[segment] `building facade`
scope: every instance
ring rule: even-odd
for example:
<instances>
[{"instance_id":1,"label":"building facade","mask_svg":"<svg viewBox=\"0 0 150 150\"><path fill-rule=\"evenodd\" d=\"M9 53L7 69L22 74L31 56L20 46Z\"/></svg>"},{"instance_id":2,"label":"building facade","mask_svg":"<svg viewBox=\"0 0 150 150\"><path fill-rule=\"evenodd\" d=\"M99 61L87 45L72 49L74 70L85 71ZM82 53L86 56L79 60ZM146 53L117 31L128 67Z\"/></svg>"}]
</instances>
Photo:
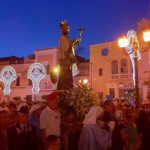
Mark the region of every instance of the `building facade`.
<instances>
[{"instance_id":1,"label":"building facade","mask_svg":"<svg viewBox=\"0 0 150 150\"><path fill-rule=\"evenodd\" d=\"M85 84L96 91L99 95L100 99L116 98L123 97L134 97L133 67L129 55L124 55L124 54L121 48L119 48L117 41L112 41L110 42L102 43L98 44L90 45L90 59L88 61L81 57L77 57L78 64L78 69L79 73L73 77L74 84L75 86L79 83ZM34 54L30 55L26 58L19 58L14 56L10 57L0 58L0 72L4 67L9 66L13 67L16 71L17 79L12 82L10 95L7 96L11 98L19 96L23 99L29 99L33 101L40 100L43 95L48 95L51 91L56 90L57 83L57 78L58 74L55 76L56 80L53 80L52 74L53 70L57 65L57 50L58 52L57 46L53 48L48 48L35 50ZM138 76L139 84L139 89L140 97L143 98L146 96L150 96L150 48L148 51L141 53L141 58L138 62L138 70L139 78ZM33 84L31 80L27 78L28 68L34 63L41 63L44 67L46 71L46 77L41 80L39 84L40 89L39 94L33 94L32 90ZM150 20L143 20L138 23L138 38L141 44L143 42L141 36L144 29L150 24ZM4 91L4 85L2 81L0 81L0 95L1 99L5 98Z\"/></svg>"},{"instance_id":2,"label":"building facade","mask_svg":"<svg viewBox=\"0 0 150 150\"><path fill-rule=\"evenodd\" d=\"M43 49L35 50L33 55L29 55L28 58L19 58L14 56L10 57L0 58L0 72L4 67L9 66L10 66L14 68L16 72L16 76L17 76L16 80L12 82L10 86L11 90L10 95L4 95L4 91L3 93L4 88L4 84L1 80L0 83L0 95L1 99L5 99L5 97L9 97L10 99L14 97L20 96L22 100L26 99L34 101L39 100L41 100L41 96L43 95L47 95L52 91L56 89L56 85L53 83L51 81L50 73L56 64L57 62L57 48L45 48L47 49ZM39 84L39 88L40 88L39 94L33 94L32 90L33 84L31 80L27 77L29 67L35 63L41 63L44 67L46 71L46 77L41 80Z\"/></svg>"},{"instance_id":3,"label":"building facade","mask_svg":"<svg viewBox=\"0 0 150 150\"><path fill-rule=\"evenodd\" d=\"M118 41L113 41L109 42L103 43L98 44L90 45L90 76L92 88L93 88L99 93L100 93L102 99L112 98L127 97L134 97L134 91L133 72L133 68L130 57L129 56L124 54L122 49L118 47ZM148 83L146 86L145 81L150 81L150 47L149 50L144 52L141 52L141 58L138 62L138 72L139 78L138 76L140 98L142 98L148 95L150 89ZM148 24L147 20L142 20L138 25L138 33L139 43L143 43L143 41L141 41L141 34Z\"/></svg>"},{"instance_id":4,"label":"building facade","mask_svg":"<svg viewBox=\"0 0 150 150\"><path fill-rule=\"evenodd\" d=\"M36 101L40 101L42 100L42 96L47 95L53 91L54 90L56 90L57 84L57 78L59 74L57 72L55 75L54 71L53 71L56 66L57 68L57 53L58 49L56 47L52 48L48 48L40 49L34 51L34 54L29 55L27 58L19 58L14 56L8 57L0 58L0 72L7 66L13 67L16 73L16 80L12 81L10 85L10 87L11 91L9 95L4 95L4 85L3 81L0 81L0 98L3 99L7 98L11 99L15 97L21 97L22 100ZM28 71L32 64L34 64L35 63L39 63L43 65L45 69L46 73L46 75L39 83L39 87L40 89L38 94L33 94L32 90L33 86L33 84L32 80L28 78ZM89 75L89 61L87 61L83 58L79 56L76 56L78 63L78 69L79 73L77 75L73 76L75 86L81 81L85 79L90 80L88 79Z\"/></svg>"}]
</instances>

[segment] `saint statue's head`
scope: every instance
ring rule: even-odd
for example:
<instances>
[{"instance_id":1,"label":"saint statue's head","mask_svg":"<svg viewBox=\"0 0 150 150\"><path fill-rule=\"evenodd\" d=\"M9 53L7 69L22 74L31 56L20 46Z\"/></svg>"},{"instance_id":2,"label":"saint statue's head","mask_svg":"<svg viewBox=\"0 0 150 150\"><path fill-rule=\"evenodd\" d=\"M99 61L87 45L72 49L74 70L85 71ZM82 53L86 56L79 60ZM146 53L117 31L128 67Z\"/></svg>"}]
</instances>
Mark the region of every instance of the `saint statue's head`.
<instances>
[{"instance_id":1,"label":"saint statue's head","mask_svg":"<svg viewBox=\"0 0 150 150\"><path fill-rule=\"evenodd\" d=\"M63 32L61 33L68 34L69 32L69 26L66 20L64 20L59 23L60 27L60 30Z\"/></svg>"}]
</instances>

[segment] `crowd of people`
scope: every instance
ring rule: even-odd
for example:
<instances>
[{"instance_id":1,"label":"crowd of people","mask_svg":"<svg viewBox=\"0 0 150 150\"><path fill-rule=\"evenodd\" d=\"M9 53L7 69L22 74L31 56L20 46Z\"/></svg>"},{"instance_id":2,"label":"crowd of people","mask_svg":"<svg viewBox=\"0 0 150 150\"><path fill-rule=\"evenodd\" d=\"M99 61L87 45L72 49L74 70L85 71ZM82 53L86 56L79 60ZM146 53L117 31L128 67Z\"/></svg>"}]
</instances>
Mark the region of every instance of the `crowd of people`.
<instances>
[{"instance_id":1,"label":"crowd of people","mask_svg":"<svg viewBox=\"0 0 150 150\"><path fill-rule=\"evenodd\" d=\"M106 100L99 106L92 106L89 110L80 126L80 131L75 129L74 122L70 123L64 125L61 116L61 112L58 107L58 95L55 91L47 96L47 103L36 102L38 103L28 103L24 101L17 101L9 100L0 102L0 150L150 150L149 138L150 140L150 101L147 97L140 101L140 103L137 108L129 101L121 99Z\"/></svg>"}]
</instances>

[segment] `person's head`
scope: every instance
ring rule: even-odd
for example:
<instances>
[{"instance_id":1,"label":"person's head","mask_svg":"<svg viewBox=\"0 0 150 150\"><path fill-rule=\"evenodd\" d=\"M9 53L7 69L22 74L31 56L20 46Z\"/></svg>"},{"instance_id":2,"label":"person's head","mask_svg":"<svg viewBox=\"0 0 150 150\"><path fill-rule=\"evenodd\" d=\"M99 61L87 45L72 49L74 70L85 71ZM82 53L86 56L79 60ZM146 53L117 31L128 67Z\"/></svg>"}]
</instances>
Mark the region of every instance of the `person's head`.
<instances>
[{"instance_id":1,"label":"person's head","mask_svg":"<svg viewBox=\"0 0 150 150\"><path fill-rule=\"evenodd\" d=\"M16 105L14 103L10 103L8 107L9 111L12 112L14 110L16 110Z\"/></svg>"},{"instance_id":2,"label":"person's head","mask_svg":"<svg viewBox=\"0 0 150 150\"><path fill-rule=\"evenodd\" d=\"M116 111L116 108L112 100L107 100L104 102L104 106L105 110L111 114L115 115Z\"/></svg>"},{"instance_id":3,"label":"person's head","mask_svg":"<svg viewBox=\"0 0 150 150\"><path fill-rule=\"evenodd\" d=\"M0 126L3 128L7 127L5 128L7 128L9 124L9 112L7 110L4 110L0 111Z\"/></svg>"},{"instance_id":4,"label":"person's head","mask_svg":"<svg viewBox=\"0 0 150 150\"><path fill-rule=\"evenodd\" d=\"M130 115L134 115L134 110L133 109L129 107L130 108L126 109L126 116Z\"/></svg>"},{"instance_id":5,"label":"person's head","mask_svg":"<svg viewBox=\"0 0 150 150\"><path fill-rule=\"evenodd\" d=\"M123 107L129 108L131 106L128 104L129 103L125 101L122 105L123 105Z\"/></svg>"},{"instance_id":6,"label":"person's head","mask_svg":"<svg viewBox=\"0 0 150 150\"><path fill-rule=\"evenodd\" d=\"M63 34L67 35L69 32L69 26L66 21L66 20L62 21L60 23L60 28Z\"/></svg>"},{"instance_id":7,"label":"person's head","mask_svg":"<svg viewBox=\"0 0 150 150\"><path fill-rule=\"evenodd\" d=\"M10 112L10 121L9 119L10 125L13 125L17 123L18 121L18 111L16 110L14 110Z\"/></svg>"},{"instance_id":8,"label":"person's head","mask_svg":"<svg viewBox=\"0 0 150 150\"><path fill-rule=\"evenodd\" d=\"M132 115L128 115L127 117L128 123L135 123L135 116L131 114Z\"/></svg>"},{"instance_id":9,"label":"person's head","mask_svg":"<svg viewBox=\"0 0 150 150\"><path fill-rule=\"evenodd\" d=\"M32 106L29 112L29 114L30 114L34 113L37 117L41 117L40 116L42 109L41 104L36 104Z\"/></svg>"},{"instance_id":10,"label":"person's head","mask_svg":"<svg viewBox=\"0 0 150 150\"><path fill-rule=\"evenodd\" d=\"M49 135L47 138L47 149L50 150L60 150L61 145L60 138L58 136L54 135Z\"/></svg>"},{"instance_id":11,"label":"person's head","mask_svg":"<svg viewBox=\"0 0 150 150\"><path fill-rule=\"evenodd\" d=\"M23 124L26 124L28 121L29 111L27 106L21 106L19 110L18 111L18 121Z\"/></svg>"},{"instance_id":12,"label":"person's head","mask_svg":"<svg viewBox=\"0 0 150 150\"><path fill-rule=\"evenodd\" d=\"M142 104L143 108L146 109L150 109L150 100L148 98L144 98Z\"/></svg>"},{"instance_id":13,"label":"person's head","mask_svg":"<svg viewBox=\"0 0 150 150\"><path fill-rule=\"evenodd\" d=\"M58 101L58 96L57 92L53 92L47 96L47 105L55 109L56 107L57 109Z\"/></svg>"}]
</instances>

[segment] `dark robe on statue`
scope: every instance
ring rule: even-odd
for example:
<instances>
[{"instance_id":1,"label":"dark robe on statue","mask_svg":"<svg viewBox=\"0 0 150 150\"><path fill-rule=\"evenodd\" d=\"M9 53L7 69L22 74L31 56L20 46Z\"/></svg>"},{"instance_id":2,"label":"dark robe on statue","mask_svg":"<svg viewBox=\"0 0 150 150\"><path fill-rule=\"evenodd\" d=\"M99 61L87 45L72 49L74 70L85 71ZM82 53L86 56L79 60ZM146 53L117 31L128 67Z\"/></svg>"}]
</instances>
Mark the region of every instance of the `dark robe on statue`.
<instances>
[{"instance_id":1,"label":"dark robe on statue","mask_svg":"<svg viewBox=\"0 0 150 150\"><path fill-rule=\"evenodd\" d=\"M57 86L57 90L68 90L72 88L73 88L73 84L72 69L72 64L76 62L75 56L74 54L74 50L73 43L70 38L66 35L65 34L61 34L59 38L59 46L58 57L58 61L60 66L60 70L59 75Z\"/></svg>"}]
</instances>

